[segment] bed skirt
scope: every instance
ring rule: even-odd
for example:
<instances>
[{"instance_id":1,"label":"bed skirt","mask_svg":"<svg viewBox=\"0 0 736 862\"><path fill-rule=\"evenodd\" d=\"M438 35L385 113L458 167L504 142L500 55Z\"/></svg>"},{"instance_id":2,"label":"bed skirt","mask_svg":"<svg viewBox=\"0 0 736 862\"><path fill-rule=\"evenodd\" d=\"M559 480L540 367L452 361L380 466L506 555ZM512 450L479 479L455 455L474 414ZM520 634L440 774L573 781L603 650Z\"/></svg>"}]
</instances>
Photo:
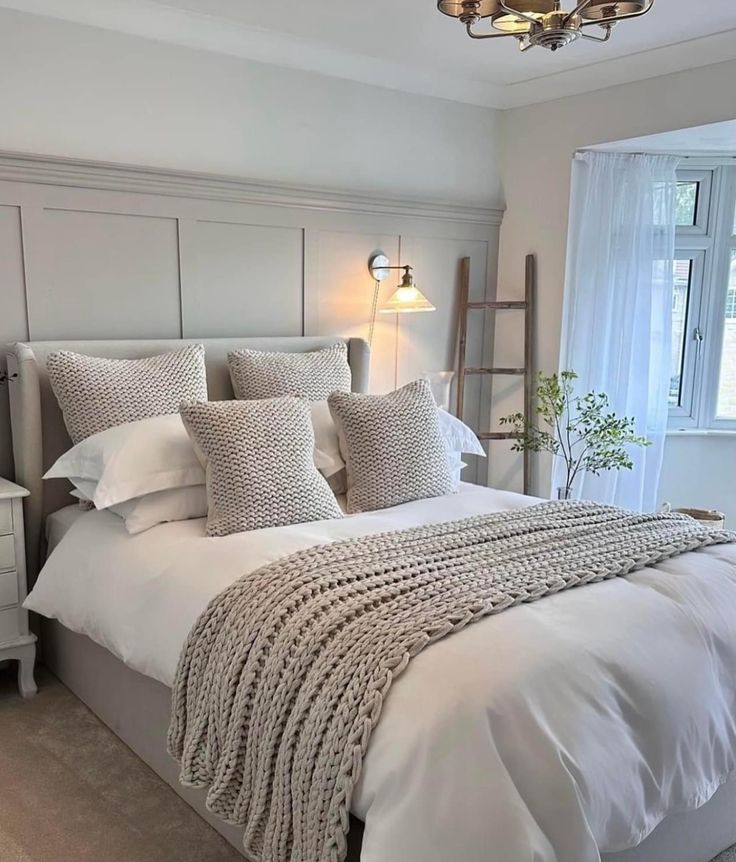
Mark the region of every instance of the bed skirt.
<instances>
[{"instance_id":1,"label":"bed skirt","mask_svg":"<svg viewBox=\"0 0 736 862\"><path fill-rule=\"evenodd\" d=\"M170 689L159 682L130 669L108 651L84 636L72 632L56 621L43 619L42 624L43 662L75 695L238 851L242 852L242 829L228 825L207 811L204 804L205 791L182 787L178 782L179 766L167 753L166 740L170 717ZM638 847L626 852L602 855L602 862L710 862L718 853L736 843L736 780L721 788L709 802L696 811L671 815ZM348 862L359 862L362 824L352 817L349 839Z\"/></svg>"}]
</instances>

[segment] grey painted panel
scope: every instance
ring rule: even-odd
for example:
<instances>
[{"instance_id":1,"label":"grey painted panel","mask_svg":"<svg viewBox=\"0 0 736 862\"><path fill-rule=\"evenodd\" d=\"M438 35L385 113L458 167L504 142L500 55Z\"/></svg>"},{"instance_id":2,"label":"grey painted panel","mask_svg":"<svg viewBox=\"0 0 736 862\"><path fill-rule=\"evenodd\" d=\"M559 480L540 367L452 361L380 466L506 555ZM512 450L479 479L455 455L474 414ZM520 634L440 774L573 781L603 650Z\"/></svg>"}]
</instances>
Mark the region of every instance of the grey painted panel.
<instances>
[{"instance_id":1,"label":"grey painted panel","mask_svg":"<svg viewBox=\"0 0 736 862\"><path fill-rule=\"evenodd\" d=\"M181 221L182 311L184 337L271 336L303 335L303 229L208 221Z\"/></svg>"},{"instance_id":2,"label":"grey painted panel","mask_svg":"<svg viewBox=\"0 0 736 862\"><path fill-rule=\"evenodd\" d=\"M0 343L28 336L26 315L21 217L20 207L12 206L0 206Z\"/></svg>"},{"instance_id":3,"label":"grey painted panel","mask_svg":"<svg viewBox=\"0 0 736 862\"><path fill-rule=\"evenodd\" d=\"M470 300L481 301L486 297L488 242L449 240L412 236L402 236L402 264L412 264L416 284L436 308L436 312L400 315L398 337L398 383L405 383L427 372L453 370L457 368L457 335L460 261L464 257L470 257ZM464 421L477 431L485 430L485 417L482 408L483 378L471 375L466 381ZM467 366L482 366L485 336L484 311L471 311L468 321L467 352ZM469 456L464 459L469 465L462 478L467 481L485 480L485 469L476 463L479 459Z\"/></svg>"},{"instance_id":4,"label":"grey painted panel","mask_svg":"<svg viewBox=\"0 0 736 862\"><path fill-rule=\"evenodd\" d=\"M0 206L0 344L28 337L26 314L21 220L20 207L10 206ZM13 476L12 458L8 436L9 422L7 387L0 387L0 476ZM0 359L0 370L4 370L4 359Z\"/></svg>"},{"instance_id":5,"label":"grey painted panel","mask_svg":"<svg viewBox=\"0 0 736 862\"><path fill-rule=\"evenodd\" d=\"M178 337L180 332L178 238L176 220L141 215L47 209L38 212L25 223L26 254L33 258L33 267L29 275L28 294L31 338L49 339Z\"/></svg>"}]
</instances>

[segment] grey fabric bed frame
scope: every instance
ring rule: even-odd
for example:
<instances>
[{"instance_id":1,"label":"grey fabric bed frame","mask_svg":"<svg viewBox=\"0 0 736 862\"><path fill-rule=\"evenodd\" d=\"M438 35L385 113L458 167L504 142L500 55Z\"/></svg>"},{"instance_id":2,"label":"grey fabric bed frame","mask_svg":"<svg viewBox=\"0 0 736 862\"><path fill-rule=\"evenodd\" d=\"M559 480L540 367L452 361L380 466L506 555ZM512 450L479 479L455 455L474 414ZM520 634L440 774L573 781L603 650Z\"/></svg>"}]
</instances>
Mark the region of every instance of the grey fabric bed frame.
<instances>
[{"instance_id":1,"label":"grey fabric bed frame","mask_svg":"<svg viewBox=\"0 0 736 862\"><path fill-rule=\"evenodd\" d=\"M32 492L26 503L26 526L30 578L34 578L42 555L41 540L44 517L71 502L66 482L42 482L43 471L71 444L45 372L45 356L58 349L114 358L138 358L195 343L205 344L210 398L232 398L226 363L227 350L239 348L301 352L331 345L341 338L299 338L223 339L144 341L41 342L15 345L8 357L9 371L18 374L11 387L11 416L16 480ZM215 818L204 807L204 792L185 788L178 784L177 764L166 754L165 741L169 718L170 691L164 685L130 669L101 646L53 621L42 621L42 649L45 662L52 672L189 804L239 851L241 831ZM708 862L722 850L736 842L736 780L724 785L706 805L693 812L672 814L637 849L602 856L602 862ZM359 338L347 341L355 391L367 391L369 368L369 346ZM362 826L356 819L351 830L349 861L359 861ZM495 860L489 857L489 862L514 862L510 860Z\"/></svg>"}]
</instances>

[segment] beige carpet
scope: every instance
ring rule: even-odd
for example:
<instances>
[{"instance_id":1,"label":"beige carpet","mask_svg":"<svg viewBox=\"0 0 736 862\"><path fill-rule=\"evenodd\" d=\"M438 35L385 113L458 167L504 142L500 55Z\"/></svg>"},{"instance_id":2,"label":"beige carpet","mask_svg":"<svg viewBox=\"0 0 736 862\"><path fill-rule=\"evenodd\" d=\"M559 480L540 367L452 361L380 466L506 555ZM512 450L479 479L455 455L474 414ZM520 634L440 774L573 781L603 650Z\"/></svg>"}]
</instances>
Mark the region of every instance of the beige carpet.
<instances>
[{"instance_id":1,"label":"beige carpet","mask_svg":"<svg viewBox=\"0 0 736 862\"><path fill-rule=\"evenodd\" d=\"M0 862L237 862L244 859L209 826L50 674L38 672L39 695L25 702L17 695L14 671L0 669ZM720 855L714 862L736 862L736 847Z\"/></svg>"},{"instance_id":2,"label":"beige carpet","mask_svg":"<svg viewBox=\"0 0 736 862\"><path fill-rule=\"evenodd\" d=\"M25 702L17 695L14 670L0 670L0 861L5 862L236 862L243 862L243 857L232 848L86 708L51 675L38 673L39 695Z\"/></svg>"}]
</instances>

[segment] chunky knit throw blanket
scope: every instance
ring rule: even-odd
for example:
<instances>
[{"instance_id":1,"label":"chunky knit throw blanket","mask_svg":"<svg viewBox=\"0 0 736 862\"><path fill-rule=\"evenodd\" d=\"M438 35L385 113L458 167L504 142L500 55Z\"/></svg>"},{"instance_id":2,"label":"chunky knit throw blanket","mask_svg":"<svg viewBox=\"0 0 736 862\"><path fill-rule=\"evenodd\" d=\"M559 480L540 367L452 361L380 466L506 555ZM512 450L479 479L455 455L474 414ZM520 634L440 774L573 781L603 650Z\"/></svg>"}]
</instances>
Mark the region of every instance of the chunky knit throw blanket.
<instances>
[{"instance_id":1,"label":"chunky knit throw blanket","mask_svg":"<svg viewBox=\"0 0 736 862\"><path fill-rule=\"evenodd\" d=\"M338 862L346 856L351 797L372 732L392 682L426 646L484 617L574 587L624 575L667 558L708 545L736 541L736 533L710 531L684 515L637 514L595 504L549 502L518 510L336 542L300 551L241 578L213 600L192 629L182 653L174 686L168 750L181 764L181 782L208 789L207 807L229 822L244 826L246 858L263 862Z\"/></svg>"}]
</instances>

